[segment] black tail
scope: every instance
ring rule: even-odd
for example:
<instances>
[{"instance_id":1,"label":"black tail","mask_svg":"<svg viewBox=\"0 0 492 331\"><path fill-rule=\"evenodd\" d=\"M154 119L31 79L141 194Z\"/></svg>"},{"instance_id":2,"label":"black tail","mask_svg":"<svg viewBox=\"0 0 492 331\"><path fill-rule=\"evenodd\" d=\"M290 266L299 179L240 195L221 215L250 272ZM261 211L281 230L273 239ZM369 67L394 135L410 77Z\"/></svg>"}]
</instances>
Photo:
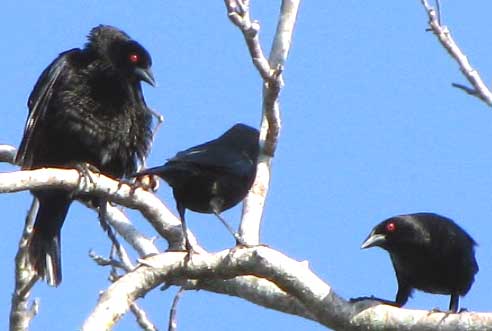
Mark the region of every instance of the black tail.
<instances>
[{"instance_id":1,"label":"black tail","mask_svg":"<svg viewBox=\"0 0 492 331\"><path fill-rule=\"evenodd\" d=\"M61 265L61 253L60 232L71 202L71 200L66 191L51 190L49 191L39 191L33 192L39 201L39 208L37 213L32 236L28 245L29 256L29 260L35 272L51 286L58 286L61 282L62 278Z\"/></svg>"},{"instance_id":2,"label":"black tail","mask_svg":"<svg viewBox=\"0 0 492 331\"><path fill-rule=\"evenodd\" d=\"M163 166L160 166L144 169L138 172L131 175L129 176L132 177L137 177L147 175L156 175L160 176L161 174L162 173L166 171L167 167L166 165L161 165Z\"/></svg>"},{"instance_id":3,"label":"black tail","mask_svg":"<svg viewBox=\"0 0 492 331\"><path fill-rule=\"evenodd\" d=\"M179 183L187 179L192 174L196 172L199 166L192 163L180 162L169 161L163 165L151 168L145 169L139 172L132 175L133 177L137 177L145 175L156 175L165 181L171 186L173 187L175 183Z\"/></svg>"}]
</instances>

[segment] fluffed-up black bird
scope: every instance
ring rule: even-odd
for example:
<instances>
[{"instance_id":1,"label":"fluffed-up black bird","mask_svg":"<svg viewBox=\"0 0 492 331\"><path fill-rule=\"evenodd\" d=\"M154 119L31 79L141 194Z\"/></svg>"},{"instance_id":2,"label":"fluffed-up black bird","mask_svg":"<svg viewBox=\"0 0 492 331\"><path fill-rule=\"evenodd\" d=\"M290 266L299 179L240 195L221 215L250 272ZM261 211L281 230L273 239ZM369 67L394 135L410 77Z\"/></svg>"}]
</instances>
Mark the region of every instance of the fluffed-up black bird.
<instances>
[{"instance_id":1,"label":"fluffed-up black bird","mask_svg":"<svg viewBox=\"0 0 492 331\"><path fill-rule=\"evenodd\" d=\"M403 215L390 218L377 225L363 243L361 248L366 248L378 246L388 251L394 267L398 284L398 289L394 305L403 306L415 288L426 292L440 294L450 294L449 311L457 312L459 305L459 297L466 295L474 281L474 276L479 270L475 257L474 249L475 241L459 226L449 218L433 213L417 213L413 214Z\"/></svg>"},{"instance_id":2,"label":"fluffed-up black bird","mask_svg":"<svg viewBox=\"0 0 492 331\"><path fill-rule=\"evenodd\" d=\"M61 53L42 73L29 97L28 104L29 112L23 137L15 161L25 169L48 167L71 168L78 164L89 164L99 169L103 174L118 178L132 174L148 153L152 137L151 128L152 116L142 94L141 81L156 85L151 70L151 58L147 50L121 30L110 26L101 25L92 29L84 48L76 48ZM60 231L72 200L71 192L57 189L31 191L40 203L29 245L29 260L37 274L53 286L57 286L62 280L61 267Z\"/></svg>"},{"instance_id":3,"label":"fluffed-up black bird","mask_svg":"<svg viewBox=\"0 0 492 331\"><path fill-rule=\"evenodd\" d=\"M259 134L258 130L244 124L236 124L222 135L216 139L180 152L162 166L148 169L139 172L134 176L151 175L157 175L166 181L171 186L181 220L186 243L186 250L192 250L187 236L185 214L186 209L201 213L214 213L235 237L240 244L241 240L224 219L220 216L221 212L233 207L245 198L255 178L259 146L258 142Z\"/></svg>"}]
</instances>

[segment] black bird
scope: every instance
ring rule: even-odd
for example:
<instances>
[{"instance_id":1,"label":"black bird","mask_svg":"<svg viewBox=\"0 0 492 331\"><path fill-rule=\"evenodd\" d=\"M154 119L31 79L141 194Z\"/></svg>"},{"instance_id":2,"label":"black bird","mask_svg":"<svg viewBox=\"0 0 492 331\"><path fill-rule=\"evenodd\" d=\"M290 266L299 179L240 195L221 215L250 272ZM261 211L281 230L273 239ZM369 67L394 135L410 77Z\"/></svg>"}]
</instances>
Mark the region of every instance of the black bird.
<instances>
[{"instance_id":1,"label":"black bird","mask_svg":"<svg viewBox=\"0 0 492 331\"><path fill-rule=\"evenodd\" d=\"M414 214L402 215L390 218L377 225L363 243L361 248L366 248L378 246L389 252L395 271L398 283L398 289L394 305L401 307L406 303L414 288L430 293L445 294L451 294L449 310L456 313L459 306L459 297L466 295L474 281L474 276L479 270L475 257L474 248L476 243L465 231L449 218L432 213L416 213Z\"/></svg>"},{"instance_id":2,"label":"black bird","mask_svg":"<svg viewBox=\"0 0 492 331\"><path fill-rule=\"evenodd\" d=\"M60 54L42 73L29 97L28 104L29 112L23 137L15 161L25 169L48 167L71 168L75 165L90 164L106 175L118 178L132 174L148 153L151 143L151 112L145 103L140 82L144 81L152 85L156 85L151 70L151 57L145 49L121 30L110 26L101 25L92 29L84 48L71 49ZM72 200L71 193L64 190L43 190L32 191L40 204L29 245L29 260L37 274L53 286L57 286L61 281L60 231Z\"/></svg>"},{"instance_id":3,"label":"black bird","mask_svg":"<svg viewBox=\"0 0 492 331\"><path fill-rule=\"evenodd\" d=\"M185 210L189 209L200 213L214 213L235 237L238 243L242 242L225 220L220 216L221 212L234 206L244 199L253 183L256 175L256 168L259 149L258 141L259 135L258 130L243 124L236 124L217 139L205 143L180 152L162 166L148 169L139 172L134 176L151 175L157 175L166 181L173 189L173 193L181 220L185 237L186 249L191 250L186 231Z\"/></svg>"}]
</instances>

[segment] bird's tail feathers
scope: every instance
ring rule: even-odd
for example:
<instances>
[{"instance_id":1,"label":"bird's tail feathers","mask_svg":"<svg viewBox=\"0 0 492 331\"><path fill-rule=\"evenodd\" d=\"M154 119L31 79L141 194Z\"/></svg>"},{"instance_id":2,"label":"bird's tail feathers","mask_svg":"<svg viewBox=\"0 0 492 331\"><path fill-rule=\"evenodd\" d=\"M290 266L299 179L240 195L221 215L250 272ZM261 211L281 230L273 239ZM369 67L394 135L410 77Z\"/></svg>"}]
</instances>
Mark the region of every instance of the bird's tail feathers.
<instances>
[{"instance_id":1,"label":"bird's tail feathers","mask_svg":"<svg viewBox=\"0 0 492 331\"><path fill-rule=\"evenodd\" d=\"M46 238L40 233L34 232L34 233L29 243L28 249L29 253L29 258L31 265L40 278L46 281L48 285L56 287L60 284L62 279L61 264L61 254L60 235L59 233L51 238Z\"/></svg>"},{"instance_id":2,"label":"bird's tail feathers","mask_svg":"<svg viewBox=\"0 0 492 331\"><path fill-rule=\"evenodd\" d=\"M62 278L61 261L61 245L60 232L66 216L68 212L71 201L68 194L63 191L51 190L53 191L39 191L34 194L39 199L39 208L37 212L32 235L28 244L28 259L34 271L51 286L58 286L61 282Z\"/></svg>"}]
</instances>

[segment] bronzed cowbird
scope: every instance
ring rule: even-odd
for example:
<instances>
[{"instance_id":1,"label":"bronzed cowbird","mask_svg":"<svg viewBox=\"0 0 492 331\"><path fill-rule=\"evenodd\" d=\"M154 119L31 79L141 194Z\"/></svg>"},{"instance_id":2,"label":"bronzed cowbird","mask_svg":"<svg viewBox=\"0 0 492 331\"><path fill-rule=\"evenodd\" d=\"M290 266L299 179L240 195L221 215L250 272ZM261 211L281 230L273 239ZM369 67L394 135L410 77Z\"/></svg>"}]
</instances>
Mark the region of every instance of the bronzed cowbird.
<instances>
[{"instance_id":1,"label":"bronzed cowbird","mask_svg":"<svg viewBox=\"0 0 492 331\"><path fill-rule=\"evenodd\" d=\"M187 250L192 250L187 236L185 214L186 209L201 213L214 213L235 237L238 242L242 241L220 215L221 212L233 207L245 198L256 176L256 168L259 149L258 141L259 133L257 129L243 124L236 124L222 135L216 139L179 152L162 166L147 169L135 174L135 176L152 175L157 175L166 181L172 188L178 211L181 219Z\"/></svg>"},{"instance_id":2,"label":"bronzed cowbird","mask_svg":"<svg viewBox=\"0 0 492 331\"><path fill-rule=\"evenodd\" d=\"M479 269L475 258L474 247L476 243L465 231L449 218L432 213L414 213L416 214L401 215L387 219L376 226L362 245L363 248L378 246L389 252L396 273L398 288L394 304L401 307L406 303L414 288L430 293L445 294L451 294L449 310L456 313L459 306L459 297L465 295L469 290Z\"/></svg>"},{"instance_id":3,"label":"bronzed cowbird","mask_svg":"<svg viewBox=\"0 0 492 331\"><path fill-rule=\"evenodd\" d=\"M140 82L145 81L151 85L155 84L151 69L151 57L145 49L121 30L110 26L101 25L92 29L84 48L71 49L60 54L42 73L29 97L28 104L29 112L22 141L16 159L17 163L24 169L47 167L67 168L75 165L88 164L99 169L104 174L118 179L133 173L148 153L151 143L151 113L144 100ZM31 191L40 203L36 217L32 237L29 243L29 260L37 274L53 286L57 286L61 281L60 231L72 200L71 193L60 189L42 189Z\"/></svg>"}]
</instances>

